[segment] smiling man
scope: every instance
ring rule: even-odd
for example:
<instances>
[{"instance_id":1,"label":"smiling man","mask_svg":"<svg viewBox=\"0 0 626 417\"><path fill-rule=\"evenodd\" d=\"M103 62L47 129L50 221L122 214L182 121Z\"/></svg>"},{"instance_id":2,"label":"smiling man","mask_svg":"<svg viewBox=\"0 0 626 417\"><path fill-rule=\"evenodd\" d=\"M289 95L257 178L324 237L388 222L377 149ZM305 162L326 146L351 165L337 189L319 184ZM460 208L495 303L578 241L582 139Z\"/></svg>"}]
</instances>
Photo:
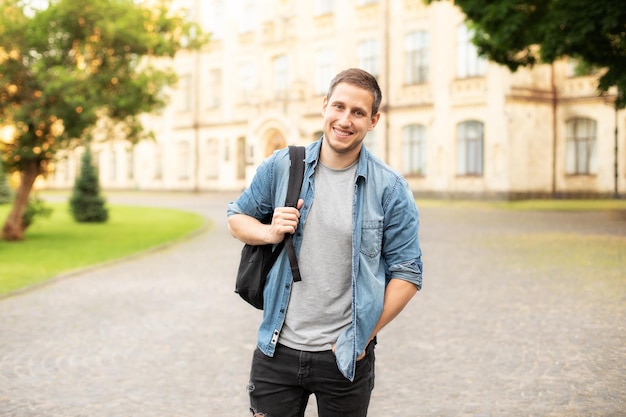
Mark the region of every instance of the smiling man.
<instances>
[{"instance_id":1,"label":"smiling man","mask_svg":"<svg viewBox=\"0 0 626 417\"><path fill-rule=\"evenodd\" d=\"M382 95L376 79L361 69L348 69L338 74L332 81L323 103L324 136L306 147L304 182L297 207L283 207L289 174L289 155L287 149L277 151L260 165L250 186L227 210L230 232L238 239L247 244L279 243L286 233L293 234L302 280L294 283L287 255L283 252L269 274L264 294L265 304L248 385L252 415L271 417L303 417L310 394L315 394L320 417L366 417L374 382L374 349L377 333L396 317L421 287L422 279L421 251L418 240L418 213L411 190L403 177L367 151L363 144L366 134L377 126ZM272 215L271 224L264 224L259 220Z\"/></svg>"}]
</instances>

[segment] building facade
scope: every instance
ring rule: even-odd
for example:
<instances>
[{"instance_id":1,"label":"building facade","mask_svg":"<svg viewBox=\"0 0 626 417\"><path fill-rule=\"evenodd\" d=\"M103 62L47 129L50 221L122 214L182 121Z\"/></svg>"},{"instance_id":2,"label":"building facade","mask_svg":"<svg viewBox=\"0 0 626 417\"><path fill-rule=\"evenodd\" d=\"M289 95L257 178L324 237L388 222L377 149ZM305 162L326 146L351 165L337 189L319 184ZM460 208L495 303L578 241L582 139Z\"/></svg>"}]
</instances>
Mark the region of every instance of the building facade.
<instances>
[{"instance_id":1,"label":"building facade","mask_svg":"<svg viewBox=\"0 0 626 417\"><path fill-rule=\"evenodd\" d=\"M452 2L440 1L428 6L421 0L174 0L173 6L187 9L189 18L199 21L212 35L210 44L200 52L179 52L173 63L181 79L170 92L170 105L158 115L145 115L144 125L155 133L155 139L132 146L116 135L103 134L93 146L103 189L174 190L240 190L249 183L258 164L274 150L290 144L305 144L320 138L322 125L322 100L334 74L348 67L360 67L376 75L383 92L380 123L365 141L368 149L406 176L417 196L520 198L532 196L609 196L626 193L626 112L615 112L612 95L598 96L595 76L575 77L572 62L563 61L514 72L478 57L462 13ZM49 188L70 188L78 171L81 149L60 156L45 184Z\"/></svg>"}]
</instances>

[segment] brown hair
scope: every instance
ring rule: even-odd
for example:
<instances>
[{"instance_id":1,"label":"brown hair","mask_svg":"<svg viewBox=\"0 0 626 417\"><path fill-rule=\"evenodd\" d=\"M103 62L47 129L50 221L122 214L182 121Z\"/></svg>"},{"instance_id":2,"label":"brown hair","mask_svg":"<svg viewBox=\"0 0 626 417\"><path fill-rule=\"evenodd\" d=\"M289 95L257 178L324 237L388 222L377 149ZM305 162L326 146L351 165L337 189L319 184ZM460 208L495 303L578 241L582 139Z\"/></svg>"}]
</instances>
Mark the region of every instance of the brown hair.
<instances>
[{"instance_id":1,"label":"brown hair","mask_svg":"<svg viewBox=\"0 0 626 417\"><path fill-rule=\"evenodd\" d=\"M330 84L327 96L329 100L336 86L340 83L344 82L369 91L373 95L372 112L372 117L378 113L382 98L382 93L375 77L366 71L356 68L351 68L341 72L334 77Z\"/></svg>"}]
</instances>

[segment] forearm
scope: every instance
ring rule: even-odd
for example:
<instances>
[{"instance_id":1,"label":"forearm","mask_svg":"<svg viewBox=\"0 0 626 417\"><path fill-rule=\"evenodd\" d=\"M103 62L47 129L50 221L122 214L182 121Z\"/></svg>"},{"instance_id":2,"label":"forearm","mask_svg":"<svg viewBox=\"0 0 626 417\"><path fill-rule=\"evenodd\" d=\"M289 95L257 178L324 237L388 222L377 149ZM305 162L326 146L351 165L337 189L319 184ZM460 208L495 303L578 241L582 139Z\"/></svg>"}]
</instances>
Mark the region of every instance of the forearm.
<instances>
[{"instance_id":1,"label":"forearm","mask_svg":"<svg viewBox=\"0 0 626 417\"><path fill-rule=\"evenodd\" d=\"M417 292L417 288L415 284L401 279L391 279L386 288L382 313L375 327L370 336L369 340L373 339L377 334L377 333L394 319L395 319Z\"/></svg>"},{"instance_id":2,"label":"forearm","mask_svg":"<svg viewBox=\"0 0 626 417\"><path fill-rule=\"evenodd\" d=\"M295 233L299 220L299 210L303 204L303 200L299 199L296 207L279 207L275 209L271 220L271 224L265 224L253 217L243 214L233 214L228 219L228 225L230 233L236 238L245 243L251 245L276 244L282 241L286 233Z\"/></svg>"},{"instance_id":3,"label":"forearm","mask_svg":"<svg viewBox=\"0 0 626 417\"><path fill-rule=\"evenodd\" d=\"M270 225L262 223L253 217L243 214L234 214L228 218L228 227L231 234L233 236L244 243L252 245L261 245L271 243L270 234Z\"/></svg>"}]
</instances>

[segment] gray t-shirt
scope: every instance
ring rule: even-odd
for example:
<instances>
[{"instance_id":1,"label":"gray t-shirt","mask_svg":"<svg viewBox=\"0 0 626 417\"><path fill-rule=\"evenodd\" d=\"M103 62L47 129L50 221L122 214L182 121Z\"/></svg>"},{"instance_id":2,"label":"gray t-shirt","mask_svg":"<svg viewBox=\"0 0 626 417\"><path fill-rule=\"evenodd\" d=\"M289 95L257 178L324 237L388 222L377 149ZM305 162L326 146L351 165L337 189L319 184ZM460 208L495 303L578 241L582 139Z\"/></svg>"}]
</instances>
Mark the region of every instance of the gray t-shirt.
<instances>
[{"instance_id":1,"label":"gray t-shirt","mask_svg":"<svg viewBox=\"0 0 626 417\"><path fill-rule=\"evenodd\" d=\"M294 283L284 325L278 342L294 349L310 351L329 350L336 341L339 335L351 322L351 301L352 216L356 163L346 169L338 170L331 169L319 163L315 173L315 195L303 232L303 240L298 260L302 281Z\"/></svg>"}]
</instances>

